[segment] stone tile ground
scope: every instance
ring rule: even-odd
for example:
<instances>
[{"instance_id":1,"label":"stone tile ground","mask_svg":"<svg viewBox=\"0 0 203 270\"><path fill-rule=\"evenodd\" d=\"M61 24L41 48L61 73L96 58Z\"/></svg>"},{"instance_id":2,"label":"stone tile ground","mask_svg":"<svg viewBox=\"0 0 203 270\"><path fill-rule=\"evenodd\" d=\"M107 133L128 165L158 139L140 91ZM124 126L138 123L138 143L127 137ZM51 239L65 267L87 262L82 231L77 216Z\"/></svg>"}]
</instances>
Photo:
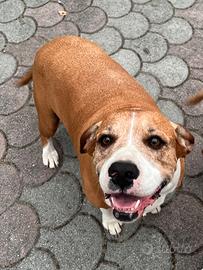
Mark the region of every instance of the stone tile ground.
<instances>
[{"instance_id":1,"label":"stone tile ground","mask_svg":"<svg viewBox=\"0 0 203 270\"><path fill-rule=\"evenodd\" d=\"M88 270L145 269L152 270L198 270L203 269L203 157L201 153L203 146L203 103L191 108L184 104L185 99L203 88L203 0L60 0L56 1L42 0L0 0L0 269L19 270L77 270L81 269ZM98 209L94 209L84 198L80 185L80 177L78 164L68 136L61 125L55 137L55 143L60 152L60 167L56 170L44 168L42 164L36 113L32 97L32 85L17 89L14 82L32 64L35 51L47 41L59 35L75 35L85 37L95 41L99 44L132 75L144 85L166 115L172 120L187 126L193 133L196 139L196 146L188 158L186 168L186 178L182 189L166 204L159 215L149 215L138 223L126 225L120 237L115 239L107 234L101 226L101 217ZM58 11L67 11L66 16L61 16Z\"/></svg>"}]
</instances>

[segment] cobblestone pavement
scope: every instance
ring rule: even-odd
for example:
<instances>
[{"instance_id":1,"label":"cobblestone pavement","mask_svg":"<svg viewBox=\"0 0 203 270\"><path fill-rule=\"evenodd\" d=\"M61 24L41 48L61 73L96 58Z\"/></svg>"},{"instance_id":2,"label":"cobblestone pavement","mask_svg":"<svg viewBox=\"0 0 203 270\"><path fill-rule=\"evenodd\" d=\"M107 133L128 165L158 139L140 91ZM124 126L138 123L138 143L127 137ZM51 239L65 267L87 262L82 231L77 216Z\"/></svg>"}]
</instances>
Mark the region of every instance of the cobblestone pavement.
<instances>
[{"instance_id":1,"label":"cobblestone pavement","mask_svg":"<svg viewBox=\"0 0 203 270\"><path fill-rule=\"evenodd\" d=\"M0 0L0 269L19 270L77 270L81 269L90 270L142 269L165 270L199 270L203 268L203 210L202 206L203 194L203 157L201 153L203 146L203 103L193 107L188 107L183 103L187 97L203 88L203 0L63 0L59 1L37 0ZM80 177L78 163L67 134L61 125L54 139L60 154L60 166L57 170L47 169L42 164L36 113L32 96L32 84L17 90L15 80L31 66L36 49L55 36L64 34L81 36L96 41L133 76L143 84L157 102L162 111L172 120L183 124L192 131L196 139L196 145L187 160L185 181L182 190L165 204L160 214L148 216L137 223L126 225L119 239L110 237L101 226L101 217L98 209L94 209L85 199L80 186ZM59 11L67 11L66 16L59 15Z\"/></svg>"}]
</instances>

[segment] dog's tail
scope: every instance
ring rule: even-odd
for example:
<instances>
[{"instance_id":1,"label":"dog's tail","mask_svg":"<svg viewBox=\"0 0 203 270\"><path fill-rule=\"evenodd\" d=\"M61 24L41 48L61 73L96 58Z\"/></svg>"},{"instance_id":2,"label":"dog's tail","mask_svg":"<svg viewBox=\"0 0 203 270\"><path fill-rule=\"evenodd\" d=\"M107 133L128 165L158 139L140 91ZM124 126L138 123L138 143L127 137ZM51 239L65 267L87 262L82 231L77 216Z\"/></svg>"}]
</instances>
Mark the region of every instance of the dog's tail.
<instances>
[{"instance_id":1,"label":"dog's tail","mask_svg":"<svg viewBox=\"0 0 203 270\"><path fill-rule=\"evenodd\" d=\"M25 75L22 76L17 82L17 86L20 87L25 85L29 83L32 79L32 68L28 70L25 74Z\"/></svg>"},{"instance_id":2,"label":"dog's tail","mask_svg":"<svg viewBox=\"0 0 203 270\"><path fill-rule=\"evenodd\" d=\"M186 101L187 105L194 105L198 103L203 100L203 90L197 93L197 94L193 96L188 98Z\"/></svg>"}]
</instances>

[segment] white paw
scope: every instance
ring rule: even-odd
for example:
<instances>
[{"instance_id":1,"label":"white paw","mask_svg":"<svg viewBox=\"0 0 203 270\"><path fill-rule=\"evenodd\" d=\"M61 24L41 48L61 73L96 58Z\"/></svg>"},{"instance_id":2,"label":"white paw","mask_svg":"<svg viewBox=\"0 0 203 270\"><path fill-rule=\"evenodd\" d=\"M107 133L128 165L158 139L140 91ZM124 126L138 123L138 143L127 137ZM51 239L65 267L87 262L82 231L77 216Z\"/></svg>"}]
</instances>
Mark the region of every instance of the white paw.
<instances>
[{"instance_id":1,"label":"white paw","mask_svg":"<svg viewBox=\"0 0 203 270\"><path fill-rule=\"evenodd\" d=\"M161 207L159 206L158 206L152 210L151 211L152 214L156 214L160 212L161 211Z\"/></svg>"},{"instance_id":2,"label":"white paw","mask_svg":"<svg viewBox=\"0 0 203 270\"><path fill-rule=\"evenodd\" d=\"M50 168L53 168L58 167L59 163L59 158L58 154L53 145L53 143L51 139L49 139L47 144L43 147L42 157L43 163L44 165Z\"/></svg>"},{"instance_id":3,"label":"white paw","mask_svg":"<svg viewBox=\"0 0 203 270\"><path fill-rule=\"evenodd\" d=\"M122 223L115 220L109 221L104 221L104 219L102 223L104 228L112 235L119 235L122 229L121 228Z\"/></svg>"},{"instance_id":4,"label":"white paw","mask_svg":"<svg viewBox=\"0 0 203 270\"><path fill-rule=\"evenodd\" d=\"M103 227L107 230L108 230L111 235L116 235L118 236L121 231L121 228L122 222L119 222L114 216L111 208L107 209L101 208L100 209L102 213L102 221Z\"/></svg>"}]
</instances>

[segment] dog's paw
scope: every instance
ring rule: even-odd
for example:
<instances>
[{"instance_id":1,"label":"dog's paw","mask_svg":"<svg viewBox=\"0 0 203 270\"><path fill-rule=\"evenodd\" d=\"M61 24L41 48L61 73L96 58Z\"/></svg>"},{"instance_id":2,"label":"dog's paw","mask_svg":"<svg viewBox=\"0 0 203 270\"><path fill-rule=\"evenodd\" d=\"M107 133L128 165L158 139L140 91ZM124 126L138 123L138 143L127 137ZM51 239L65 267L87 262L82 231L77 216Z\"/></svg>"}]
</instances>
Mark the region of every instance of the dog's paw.
<instances>
[{"instance_id":1,"label":"dog's paw","mask_svg":"<svg viewBox=\"0 0 203 270\"><path fill-rule=\"evenodd\" d=\"M104 228L112 235L116 235L118 236L122 229L121 228L122 222L120 222L117 220L115 218L112 213L112 209L102 209L101 207L102 215L102 223Z\"/></svg>"},{"instance_id":2,"label":"dog's paw","mask_svg":"<svg viewBox=\"0 0 203 270\"><path fill-rule=\"evenodd\" d=\"M52 141L49 140L47 144L43 147L42 157L43 163L44 165L50 168L53 168L58 167L59 163L59 156L56 150L53 145Z\"/></svg>"},{"instance_id":3,"label":"dog's paw","mask_svg":"<svg viewBox=\"0 0 203 270\"><path fill-rule=\"evenodd\" d=\"M119 222L115 220L109 221L105 220L104 219L102 223L104 228L112 235L119 235L122 229L121 228L122 223Z\"/></svg>"},{"instance_id":4,"label":"dog's paw","mask_svg":"<svg viewBox=\"0 0 203 270\"><path fill-rule=\"evenodd\" d=\"M152 214L156 214L160 212L161 210L161 206L158 206L152 210L151 211Z\"/></svg>"}]
</instances>

